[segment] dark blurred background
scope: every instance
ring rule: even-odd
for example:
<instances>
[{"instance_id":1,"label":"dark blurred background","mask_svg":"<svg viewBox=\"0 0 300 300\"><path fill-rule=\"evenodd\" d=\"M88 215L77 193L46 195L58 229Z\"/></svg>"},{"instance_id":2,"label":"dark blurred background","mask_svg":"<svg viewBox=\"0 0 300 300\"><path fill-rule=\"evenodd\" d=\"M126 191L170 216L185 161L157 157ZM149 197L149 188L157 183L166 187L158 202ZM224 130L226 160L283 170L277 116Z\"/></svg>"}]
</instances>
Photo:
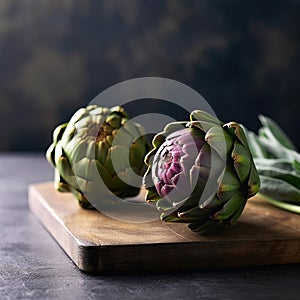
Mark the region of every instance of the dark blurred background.
<instances>
[{"instance_id":1,"label":"dark blurred background","mask_svg":"<svg viewBox=\"0 0 300 300\"><path fill-rule=\"evenodd\" d=\"M181 0L161 0L153 1L131 0L0 0L0 151L45 151L51 142L53 128L65 121L81 106L85 106L100 92L116 83L136 77L155 76L171 78L189 85L205 97L219 117L224 121L236 120L254 131L260 126L256 116L261 112L277 121L300 149L299 118L299 98L300 94L299 61L300 2L296 0L264 0L256 1L222 0L185 1Z\"/></svg>"}]
</instances>

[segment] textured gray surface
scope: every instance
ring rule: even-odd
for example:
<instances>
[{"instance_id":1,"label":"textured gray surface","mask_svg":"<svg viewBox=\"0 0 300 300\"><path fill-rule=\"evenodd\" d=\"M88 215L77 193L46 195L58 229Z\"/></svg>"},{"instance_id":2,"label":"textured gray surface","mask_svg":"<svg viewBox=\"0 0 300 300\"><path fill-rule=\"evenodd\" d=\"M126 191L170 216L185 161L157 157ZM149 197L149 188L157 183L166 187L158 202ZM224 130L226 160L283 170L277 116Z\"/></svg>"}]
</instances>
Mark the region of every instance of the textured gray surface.
<instances>
[{"instance_id":1,"label":"textured gray surface","mask_svg":"<svg viewBox=\"0 0 300 300\"><path fill-rule=\"evenodd\" d=\"M82 273L77 268L40 224L28 209L27 200L27 186L31 183L52 180L52 169L42 155L0 154L0 227L0 299L112 299L247 299L298 299L300 291L300 265L289 265L252 268L217 270L204 270L196 272L149 275L145 274L136 276L93 276Z\"/></svg>"}]
</instances>

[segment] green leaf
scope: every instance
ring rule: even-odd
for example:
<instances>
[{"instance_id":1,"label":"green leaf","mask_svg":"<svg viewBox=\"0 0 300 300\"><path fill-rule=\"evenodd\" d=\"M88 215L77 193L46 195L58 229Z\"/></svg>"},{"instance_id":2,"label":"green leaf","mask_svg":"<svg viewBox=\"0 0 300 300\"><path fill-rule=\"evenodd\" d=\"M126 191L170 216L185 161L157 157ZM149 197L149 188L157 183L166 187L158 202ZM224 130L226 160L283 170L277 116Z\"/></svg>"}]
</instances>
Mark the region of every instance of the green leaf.
<instances>
[{"instance_id":1,"label":"green leaf","mask_svg":"<svg viewBox=\"0 0 300 300\"><path fill-rule=\"evenodd\" d=\"M229 221L228 225L232 226L232 225L236 224L236 223L240 217L242 213L247 202L245 200L244 203L240 204L239 208L236 211L232 216Z\"/></svg>"},{"instance_id":2,"label":"green leaf","mask_svg":"<svg viewBox=\"0 0 300 300\"><path fill-rule=\"evenodd\" d=\"M154 148L150 150L146 155L144 159L145 164L151 168L151 161L156 153L158 149L159 148Z\"/></svg>"},{"instance_id":3,"label":"green leaf","mask_svg":"<svg viewBox=\"0 0 300 300\"><path fill-rule=\"evenodd\" d=\"M260 187L260 178L256 168L252 160L251 162L250 171L250 175L248 181L248 189L247 198L249 198L255 195L258 191Z\"/></svg>"},{"instance_id":4,"label":"green leaf","mask_svg":"<svg viewBox=\"0 0 300 300\"><path fill-rule=\"evenodd\" d=\"M300 214L300 205L293 204L280 201L259 193L258 196L264 200L268 201L270 203L275 206L280 208L284 210L299 214Z\"/></svg>"},{"instance_id":5,"label":"green leaf","mask_svg":"<svg viewBox=\"0 0 300 300\"><path fill-rule=\"evenodd\" d=\"M295 159L293 161L293 165L294 169L298 172L300 172L300 161Z\"/></svg>"},{"instance_id":6,"label":"green leaf","mask_svg":"<svg viewBox=\"0 0 300 300\"><path fill-rule=\"evenodd\" d=\"M71 164L73 164L79 161L84 157L86 157L87 153L87 145L86 141L81 139L74 138L66 145L64 145L63 149L65 156L67 156ZM96 155L95 151L94 153L94 157Z\"/></svg>"},{"instance_id":7,"label":"green leaf","mask_svg":"<svg viewBox=\"0 0 300 300\"><path fill-rule=\"evenodd\" d=\"M216 127L216 125L215 123L211 123L202 121L189 121L191 122L187 123L187 127L193 128L193 127L198 129L198 131L202 131L203 133L207 133L212 127ZM220 124L219 127L221 128Z\"/></svg>"},{"instance_id":8,"label":"green leaf","mask_svg":"<svg viewBox=\"0 0 300 300\"><path fill-rule=\"evenodd\" d=\"M99 179L99 172L97 166L97 161L94 159L90 159L86 157L83 158L72 166L75 176L78 177L83 178L88 181L93 181L97 180L98 177Z\"/></svg>"},{"instance_id":9,"label":"green leaf","mask_svg":"<svg viewBox=\"0 0 300 300\"><path fill-rule=\"evenodd\" d=\"M253 157L258 157L267 158L268 156L268 155L265 149L260 143L258 138L254 133L250 131L246 131L246 134L249 147L251 153Z\"/></svg>"},{"instance_id":10,"label":"green leaf","mask_svg":"<svg viewBox=\"0 0 300 300\"><path fill-rule=\"evenodd\" d=\"M300 205L300 192L297 188L285 181L281 179L273 178L262 175L260 176L261 186L259 192L260 193L272 198L286 202L299 203Z\"/></svg>"},{"instance_id":11,"label":"green leaf","mask_svg":"<svg viewBox=\"0 0 300 300\"><path fill-rule=\"evenodd\" d=\"M268 155L268 158L286 158L290 160L293 159L293 154L290 153L295 151L289 150L289 149L284 147L279 143L275 140L271 139L271 140L264 136L260 134L258 137L258 140L260 144L265 150ZM261 130L258 131L261 133Z\"/></svg>"},{"instance_id":12,"label":"green leaf","mask_svg":"<svg viewBox=\"0 0 300 300\"><path fill-rule=\"evenodd\" d=\"M49 163L51 163L55 168L55 150L56 146L53 142L48 148L46 152L46 157Z\"/></svg>"},{"instance_id":13,"label":"green leaf","mask_svg":"<svg viewBox=\"0 0 300 300\"><path fill-rule=\"evenodd\" d=\"M154 185L153 187L151 187L147 188L146 197L145 195L145 200L148 202L156 202L161 198L157 192L156 188L155 187Z\"/></svg>"},{"instance_id":14,"label":"green leaf","mask_svg":"<svg viewBox=\"0 0 300 300\"><path fill-rule=\"evenodd\" d=\"M197 121L209 123L216 125L222 125L222 122L215 117L211 115L211 114L201 110L194 110L190 115L190 120L193 121Z\"/></svg>"},{"instance_id":15,"label":"green leaf","mask_svg":"<svg viewBox=\"0 0 300 300\"><path fill-rule=\"evenodd\" d=\"M240 190L241 186L241 184L237 176L230 165L228 163L225 169L223 176L217 192L220 199L222 199L222 194L223 192L236 191Z\"/></svg>"},{"instance_id":16,"label":"green leaf","mask_svg":"<svg viewBox=\"0 0 300 300\"><path fill-rule=\"evenodd\" d=\"M187 122L183 121L181 122L172 122L166 125L163 132L160 133L164 135L166 136L172 133L183 129L187 127L186 126Z\"/></svg>"},{"instance_id":17,"label":"green leaf","mask_svg":"<svg viewBox=\"0 0 300 300\"><path fill-rule=\"evenodd\" d=\"M231 156L233 158L234 162L234 167L237 173L239 178L242 183L249 177L251 155L248 149L243 145L239 142L235 141L234 146Z\"/></svg>"},{"instance_id":18,"label":"green leaf","mask_svg":"<svg viewBox=\"0 0 300 300\"><path fill-rule=\"evenodd\" d=\"M115 114L113 114L109 115L106 119L106 123L110 126L115 129L116 128L120 128L121 124L121 120L122 120L119 116Z\"/></svg>"},{"instance_id":19,"label":"green leaf","mask_svg":"<svg viewBox=\"0 0 300 300\"><path fill-rule=\"evenodd\" d=\"M269 177L274 178L280 179L292 185L298 189L300 189L300 174L296 173L298 172L289 171L275 167L271 166L272 167L262 167L262 165L259 169L259 174L262 175Z\"/></svg>"},{"instance_id":20,"label":"green leaf","mask_svg":"<svg viewBox=\"0 0 300 300\"><path fill-rule=\"evenodd\" d=\"M103 164L106 160L108 153L109 146L106 142L102 141L100 141L95 145L96 159Z\"/></svg>"},{"instance_id":21,"label":"green leaf","mask_svg":"<svg viewBox=\"0 0 300 300\"><path fill-rule=\"evenodd\" d=\"M133 141L140 137L140 130L136 125L136 123L130 120L129 120L123 125L122 129L125 129L127 133L132 137L130 139L128 136L128 140L132 142Z\"/></svg>"},{"instance_id":22,"label":"green leaf","mask_svg":"<svg viewBox=\"0 0 300 300\"><path fill-rule=\"evenodd\" d=\"M160 134L155 135L152 141L152 144L154 148L152 151L156 151L157 149L158 148L159 148L161 144L163 144L166 138L163 134L159 133Z\"/></svg>"},{"instance_id":23,"label":"green leaf","mask_svg":"<svg viewBox=\"0 0 300 300\"><path fill-rule=\"evenodd\" d=\"M213 211L217 209L223 205L223 198L222 201L218 198L216 194L214 195L213 195L208 199L201 204L199 202L199 208L204 211L206 212ZM232 192L235 193L235 192L236 191ZM228 200L227 198L226 201Z\"/></svg>"},{"instance_id":24,"label":"green leaf","mask_svg":"<svg viewBox=\"0 0 300 300\"><path fill-rule=\"evenodd\" d=\"M55 168L54 179L54 188L59 191L62 192L70 192L70 185L66 183L66 182L60 174L58 170L56 169Z\"/></svg>"},{"instance_id":25,"label":"green leaf","mask_svg":"<svg viewBox=\"0 0 300 300\"><path fill-rule=\"evenodd\" d=\"M177 208L174 207L174 203L166 196L161 198L157 201L156 206L158 210L164 213L164 215L170 215L172 213L177 211Z\"/></svg>"},{"instance_id":26,"label":"green leaf","mask_svg":"<svg viewBox=\"0 0 300 300\"><path fill-rule=\"evenodd\" d=\"M223 220L227 219L235 214L240 208L240 207L245 205L246 200L243 196L238 190L233 196L233 197L228 200L224 205L222 209L214 214L213 219L218 220Z\"/></svg>"},{"instance_id":27,"label":"green leaf","mask_svg":"<svg viewBox=\"0 0 300 300\"><path fill-rule=\"evenodd\" d=\"M62 134L63 135L68 124L69 123L66 123L62 124L55 128L54 132L53 133L53 143L55 144L62 138Z\"/></svg>"},{"instance_id":28,"label":"green leaf","mask_svg":"<svg viewBox=\"0 0 300 300\"><path fill-rule=\"evenodd\" d=\"M117 114L123 118L128 119L128 115L124 108L120 106L115 106L110 109L112 115L113 114Z\"/></svg>"},{"instance_id":29,"label":"green leaf","mask_svg":"<svg viewBox=\"0 0 300 300\"><path fill-rule=\"evenodd\" d=\"M230 122L226 124L222 127L226 128L226 127L230 129L230 132L233 132L234 134L244 146L244 147L248 149L248 144L246 136L244 131L242 127L238 123L234 122Z\"/></svg>"},{"instance_id":30,"label":"green leaf","mask_svg":"<svg viewBox=\"0 0 300 300\"><path fill-rule=\"evenodd\" d=\"M283 131L278 125L278 124L271 119L263 115L259 115L258 117L260 121L265 128L268 128L269 131L265 131L265 135L266 134L268 138L273 138L277 140L280 144L289 149L297 151L295 150L297 150L295 146L290 139Z\"/></svg>"},{"instance_id":31,"label":"green leaf","mask_svg":"<svg viewBox=\"0 0 300 300\"><path fill-rule=\"evenodd\" d=\"M114 172L115 173L117 174L127 168L130 168L129 154L129 150L125 147L119 146L113 146L109 148L109 154L113 164L112 164ZM138 159L142 160L142 159L141 155L140 157L135 157Z\"/></svg>"},{"instance_id":32,"label":"green leaf","mask_svg":"<svg viewBox=\"0 0 300 300\"><path fill-rule=\"evenodd\" d=\"M178 213L179 218L183 221L186 222L190 222L199 221L199 219L204 217L207 219L208 214L206 213L197 206L196 206L191 209L190 210Z\"/></svg>"},{"instance_id":33,"label":"green leaf","mask_svg":"<svg viewBox=\"0 0 300 300\"><path fill-rule=\"evenodd\" d=\"M185 222L183 221L178 217L176 213L170 214L162 213L160 217L161 220L165 222Z\"/></svg>"},{"instance_id":34,"label":"green leaf","mask_svg":"<svg viewBox=\"0 0 300 300\"><path fill-rule=\"evenodd\" d=\"M217 223L209 218L206 218L206 219L199 221L190 223L188 227L194 232L202 232L206 230L214 228L217 224Z\"/></svg>"},{"instance_id":35,"label":"green leaf","mask_svg":"<svg viewBox=\"0 0 300 300\"><path fill-rule=\"evenodd\" d=\"M231 151L233 144L233 140L229 133L225 131L222 127L218 126L213 126L213 127L209 129L205 136L205 139L210 146L211 147L215 150L217 151L217 152L224 161L226 161L229 151Z\"/></svg>"},{"instance_id":36,"label":"green leaf","mask_svg":"<svg viewBox=\"0 0 300 300\"><path fill-rule=\"evenodd\" d=\"M137 182L135 184L137 187L132 186L124 182L119 176L121 175L125 178L129 176L130 172L130 169L127 169L117 174L110 178L108 182L106 182L108 189L112 191L114 193L119 195L123 198L127 196L125 195L129 196L130 192L129 194L130 191L135 191L135 194L137 194L140 188Z\"/></svg>"},{"instance_id":37,"label":"green leaf","mask_svg":"<svg viewBox=\"0 0 300 300\"><path fill-rule=\"evenodd\" d=\"M290 172L294 171L293 165L290 162L290 161L284 158L283 159L275 158L274 159L270 158L254 158L254 162L258 170L261 168L268 167L272 167L281 169L286 171L290 171Z\"/></svg>"},{"instance_id":38,"label":"green leaf","mask_svg":"<svg viewBox=\"0 0 300 300\"><path fill-rule=\"evenodd\" d=\"M113 173L109 172L105 166L100 161L96 160L96 166L99 174L98 175L99 177L100 175L105 184L106 183L110 181L113 175Z\"/></svg>"},{"instance_id":39,"label":"green leaf","mask_svg":"<svg viewBox=\"0 0 300 300\"><path fill-rule=\"evenodd\" d=\"M58 158L57 162L56 169L60 174L66 183L71 186L78 188L78 186L76 178L73 171L72 167L66 157L62 156Z\"/></svg>"},{"instance_id":40,"label":"green leaf","mask_svg":"<svg viewBox=\"0 0 300 300\"><path fill-rule=\"evenodd\" d=\"M89 115L89 114L88 110L84 108L81 108L77 110L71 118L69 122L69 123L73 125L74 124L78 121L85 117Z\"/></svg>"},{"instance_id":41,"label":"green leaf","mask_svg":"<svg viewBox=\"0 0 300 300\"><path fill-rule=\"evenodd\" d=\"M144 173L146 166L144 162L145 152L146 152L145 148L145 144L137 143L133 143L129 151L129 161L130 165L136 174Z\"/></svg>"}]
</instances>

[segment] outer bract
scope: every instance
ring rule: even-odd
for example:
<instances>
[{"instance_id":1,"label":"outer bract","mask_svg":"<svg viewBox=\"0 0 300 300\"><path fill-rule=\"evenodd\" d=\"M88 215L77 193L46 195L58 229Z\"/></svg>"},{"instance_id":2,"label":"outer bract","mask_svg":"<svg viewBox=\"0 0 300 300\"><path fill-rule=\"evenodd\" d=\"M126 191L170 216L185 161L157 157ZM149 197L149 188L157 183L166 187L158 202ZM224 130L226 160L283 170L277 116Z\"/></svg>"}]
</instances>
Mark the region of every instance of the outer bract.
<instances>
[{"instance_id":1,"label":"outer bract","mask_svg":"<svg viewBox=\"0 0 300 300\"><path fill-rule=\"evenodd\" d=\"M123 108L119 107L108 108L91 105L84 108L79 109L72 117L69 122L61 125L56 128L53 135L53 143L48 149L46 155L47 159L55 168L55 187L58 191L65 192L72 192L78 200L79 204L85 208L91 208L94 206L90 202L87 195L91 195L93 199L107 199L107 193L111 192L120 198L133 197L139 193L142 182L142 177L146 169L144 161L144 156L150 148L144 136L144 132L142 126L136 123L129 121L127 114ZM132 182L131 175L133 171L141 181L131 185L124 181L119 177L126 178ZM104 190L99 184L99 175L106 186Z\"/></svg>"},{"instance_id":2,"label":"outer bract","mask_svg":"<svg viewBox=\"0 0 300 300\"><path fill-rule=\"evenodd\" d=\"M148 166L148 170L144 177L144 183L147 189L146 201L155 202L161 213L161 220L169 222L187 222L192 231L203 231L218 223L226 225L233 225L237 221L241 214L248 198L256 194L259 188L259 177L252 158L243 129L239 124L232 122L225 124L220 123L220 121L204 111L194 111L191 115L191 122L177 122L169 124L162 133L155 136L153 140L153 148L147 155L145 160Z\"/></svg>"}]
</instances>

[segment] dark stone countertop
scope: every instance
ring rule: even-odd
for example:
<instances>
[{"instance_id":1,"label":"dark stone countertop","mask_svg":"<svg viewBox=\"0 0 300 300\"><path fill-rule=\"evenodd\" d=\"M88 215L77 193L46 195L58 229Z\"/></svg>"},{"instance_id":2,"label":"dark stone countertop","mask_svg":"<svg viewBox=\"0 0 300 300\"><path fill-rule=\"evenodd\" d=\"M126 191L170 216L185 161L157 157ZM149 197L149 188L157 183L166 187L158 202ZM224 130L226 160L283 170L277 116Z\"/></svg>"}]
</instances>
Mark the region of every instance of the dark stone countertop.
<instances>
[{"instance_id":1,"label":"dark stone countertop","mask_svg":"<svg viewBox=\"0 0 300 300\"><path fill-rule=\"evenodd\" d=\"M203 270L196 272L161 274L151 275L147 274L132 276L91 276L80 271L73 263L28 209L27 198L28 184L52 180L53 170L45 159L43 154L17 154L1 153L0 158L0 242L0 299L123 299L284 299L298 299L300 292L300 264L288 265L231 269Z\"/></svg>"}]
</instances>

